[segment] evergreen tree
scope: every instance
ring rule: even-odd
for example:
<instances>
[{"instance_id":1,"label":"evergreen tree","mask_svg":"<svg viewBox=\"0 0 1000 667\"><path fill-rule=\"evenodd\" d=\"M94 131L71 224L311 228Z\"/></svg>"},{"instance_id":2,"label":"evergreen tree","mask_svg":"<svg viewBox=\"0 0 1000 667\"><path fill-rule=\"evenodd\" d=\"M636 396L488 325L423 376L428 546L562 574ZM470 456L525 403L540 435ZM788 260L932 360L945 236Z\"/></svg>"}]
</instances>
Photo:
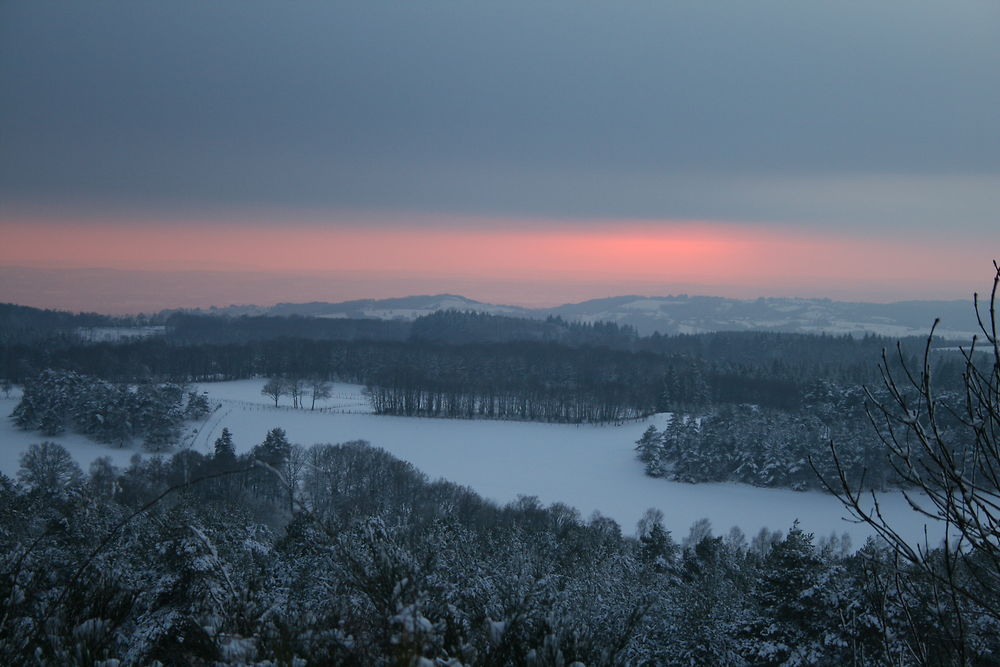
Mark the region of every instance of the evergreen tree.
<instances>
[{"instance_id":1,"label":"evergreen tree","mask_svg":"<svg viewBox=\"0 0 1000 667\"><path fill-rule=\"evenodd\" d=\"M650 508L638 524L637 529L640 545L639 553L641 561L651 566L658 571L666 571L672 567L677 555L678 547L663 524L663 513L659 509Z\"/></svg>"},{"instance_id":2,"label":"evergreen tree","mask_svg":"<svg viewBox=\"0 0 1000 667\"><path fill-rule=\"evenodd\" d=\"M650 425L636 444L639 460L644 464L646 474L654 477L663 476L663 471L661 465L661 461L663 445L663 437L654 425Z\"/></svg>"},{"instance_id":3,"label":"evergreen tree","mask_svg":"<svg viewBox=\"0 0 1000 667\"><path fill-rule=\"evenodd\" d=\"M763 561L757 580L757 595L761 608L761 617L751 631L749 652L755 662L761 661L777 664L816 664L828 652L824 645L827 634L836 635L835 610L831 609L821 587L826 566L816 553L812 534L803 532L796 521L783 540L774 544Z\"/></svg>"},{"instance_id":4,"label":"evergreen tree","mask_svg":"<svg viewBox=\"0 0 1000 667\"><path fill-rule=\"evenodd\" d=\"M185 408L185 416L191 420L198 420L204 418L210 412L210 406L206 395L202 393L192 391L187 393L187 402Z\"/></svg>"},{"instance_id":5,"label":"evergreen tree","mask_svg":"<svg viewBox=\"0 0 1000 667\"><path fill-rule=\"evenodd\" d=\"M137 420L144 435L144 446L151 452L162 452L167 450L178 442L181 434L180 427L184 418L183 402L184 394L182 386L170 383L160 384L149 384L139 385L137 392L138 411Z\"/></svg>"},{"instance_id":6,"label":"evergreen tree","mask_svg":"<svg viewBox=\"0 0 1000 667\"><path fill-rule=\"evenodd\" d=\"M236 460L236 456L235 449L231 433L227 427L224 427L219 437L215 440L214 447L214 457L216 461L224 463L230 463Z\"/></svg>"},{"instance_id":7,"label":"evergreen tree","mask_svg":"<svg viewBox=\"0 0 1000 667\"><path fill-rule=\"evenodd\" d=\"M70 421L74 408L80 404L86 391L87 381L77 373L70 371L46 370L25 382L21 400L12 414L17 427L27 430L39 429L45 436L57 435L64 432Z\"/></svg>"},{"instance_id":8,"label":"evergreen tree","mask_svg":"<svg viewBox=\"0 0 1000 667\"><path fill-rule=\"evenodd\" d=\"M270 430L267 434L263 443L254 448L254 456L259 460L275 468L280 468L287 460L290 452L291 446L284 429L276 427Z\"/></svg>"},{"instance_id":9,"label":"evergreen tree","mask_svg":"<svg viewBox=\"0 0 1000 667\"><path fill-rule=\"evenodd\" d=\"M291 454L291 446L283 429L279 428L272 428L267 434L263 443L254 448L252 454L254 459L266 465L267 469L259 469L255 471L254 478L259 494L266 498L273 499L287 494L287 478L285 468Z\"/></svg>"}]
</instances>

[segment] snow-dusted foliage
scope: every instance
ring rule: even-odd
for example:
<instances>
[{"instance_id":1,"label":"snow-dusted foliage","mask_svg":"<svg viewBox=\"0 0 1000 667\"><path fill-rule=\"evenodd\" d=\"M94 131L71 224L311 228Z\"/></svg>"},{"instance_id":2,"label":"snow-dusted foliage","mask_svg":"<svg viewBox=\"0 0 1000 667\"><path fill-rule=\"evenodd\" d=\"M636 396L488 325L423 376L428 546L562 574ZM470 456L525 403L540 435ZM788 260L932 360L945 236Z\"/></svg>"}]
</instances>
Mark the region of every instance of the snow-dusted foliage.
<instances>
[{"instance_id":1,"label":"snow-dusted foliage","mask_svg":"<svg viewBox=\"0 0 1000 667\"><path fill-rule=\"evenodd\" d=\"M76 472L48 484L35 483L48 465L61 469L58 455L26 460L21 485L0 476L0 664L159 664L572 665L667 664L948 664L952 654L987 663L1000 651L997 627L977 616L971 601L938 599L915 584L901 589L892 555L872 541L854 556L838 537L817 543L796 524L783 536L768 533L748 542L738 529L716 538L708 521L698 522L680 546L663 526L663 514L653 509L640 520L637 539L626 538L616 523L598 515L586 520L565 504L545 506L531 496L500 507L455 484L431 481L410 465L363 443L315 446L298 452L277 429L249 455L234 455L225 440L214 457L185 451L170 458L136 459L126 470L96 462L88 479ZM956 619L973 620L956 633ZM960 568L951 575L976 580ZM278 481L271 488L264 481L264 473ZM906 581L919 583L920 571Z\"/></svg>"},{"instance_id":2,"label":"snow-dusted foliage","mask_svg":"<svg viewBox=\"0 0 1000 667\"><path fill-rule=\"evenodd\" d=\"M804 409L793 411L768 409L755 405L724 405L698 415L679 413L673 415L669 425L660 432L651 426L636 443L636 452L648 475L690 483L732 481L767 487L783 487L801 490L810 488L825 489L824 480L836 480L841 472L852 485L880 489L902 482L887 458L891 454L871 426L866 410L868 396L883 397L884 391L865 389L859 386L842 386L818 380L803 397ZM953 413L943 409L940 425L959 448L967 444L959 438ZM963 397L953 392L941 392L941 405L953 408L962 405ZM830 449L831 440L836 443L840 469L836 465Z\"/></svg>"},{"instance_id":3,"label":"snow-dusted foliage","mask_svg":"<svg viewBox=\"0 0 1000 667\"><path fill-rule=\"evenodd\" d=\"M667 428L660 433L651 427L636 444L637 456L644 463L647 475L687 482L735 481L759 486L801 489L824 487L818 473L831 478L837 473L828 446L832 437L838 442L844 471L851 480L864 480L867 487L883 488L892 481L890 467L879 464L885 455L884 449L866 424L863 389L859 388L842 389L827 383L819 383L805 398L806 409L794 412L766 409L752 405L722 406L702 415L675 414Z\"/></svg>"},{"instance_id":4,"label":"snow-dusted foliage","mask_svg":"<svg viewBox=\"0 0 1000 667\"><path fill-rule=\"evenodd\" d=\"M172 383L147 383L131 386L69 371L45 370L25 382L21 399L12 416L17 426L26 430L37 430L48 436L57 435L67 430L78 432L100 442L123 446L135 438L140 438L149 451L160 452L170 449L180 439L180 428L185 419L202 419L209 411L208 401L203 395L186 391L183 385Z\"/></svg>"}]
</instances>

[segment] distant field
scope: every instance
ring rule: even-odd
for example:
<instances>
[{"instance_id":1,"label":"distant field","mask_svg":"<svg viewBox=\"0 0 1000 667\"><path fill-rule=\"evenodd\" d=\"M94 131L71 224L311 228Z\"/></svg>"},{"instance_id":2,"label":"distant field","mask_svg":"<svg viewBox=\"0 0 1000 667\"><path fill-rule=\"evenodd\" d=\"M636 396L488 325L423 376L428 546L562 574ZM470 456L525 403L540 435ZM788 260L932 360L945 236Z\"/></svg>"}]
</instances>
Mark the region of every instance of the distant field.
<instances>
[{"instance_id":1,"label":"distant field","mask_svg":"<svg viewBox=\"0 0 1000 667\"><path fill-rule=\"evenodd\" d=\"M278 408L260 392L263 379L198 385L219 407L202 424L193 424L184 444L207 454L224 426L231 430L238 451L248 451L276 426L285 429L291 441L305 445L364 440L412 463L433 478L444 478L467 486L496 501L507 502L521 494L538 496L543 503L562 502L577 508L586 519L595 510L618 521L629 534L647 507L657 507L665 513L667 527L681 538L698 518L709 517L718 535L737 525L750 537L764 527L785 531L796 518L805 530L821 535L848 532L857 548L870 533L863 527L843 521L844 511L834 497L821 493L758 488L739 484L687 484L646 477L631 447L651 422L661 429L667 422L666 414L620 426L569 425L477 420L454 420L373 416L358 385L336 384L331 399L317 403L317 411L291 409L289 398L282 398ZM38 434L19 431L6 419L0 426L0 472L15 475L19 456L29 444L44 439ZM97 456L110 456L117 465L126 465L136 450L122 450L93 443L78 435L52 438L70 449L84 467ZM887 494L880 498L885 512L896 519L911 540L922 540L923 520L910 510L900 494ZM0 410L8 415L17 403L15 398L0 399Z\"/></svg>"},{"instance_id":2,"label":"distant field","mask_svg":"<svg viewBox=\"0 0 1000 667\"><path fill-rule=\"evenodd\" d=\"M139 326L135 327L78 327L75 332L83 340L96 343L101 342L119 342L146 338L154 336L161 336L165 334L166 330L165 326Z\"/></svg>"}]
</instances>

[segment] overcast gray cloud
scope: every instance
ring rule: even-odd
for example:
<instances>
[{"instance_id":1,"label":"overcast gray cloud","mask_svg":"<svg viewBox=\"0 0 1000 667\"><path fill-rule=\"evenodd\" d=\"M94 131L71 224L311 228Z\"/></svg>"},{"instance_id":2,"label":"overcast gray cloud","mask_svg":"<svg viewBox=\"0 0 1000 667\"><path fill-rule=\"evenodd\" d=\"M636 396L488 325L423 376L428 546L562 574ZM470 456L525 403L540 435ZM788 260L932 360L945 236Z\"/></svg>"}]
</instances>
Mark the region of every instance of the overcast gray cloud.
<instances>
[{"instance_id":1,"label":"overcast gray cloud","mask_svg":"<svg viewBox=\"0 0 1000 667\"><path fill-rule=\"evenodd\" d=\"M261 210L359 209L512 215L676 217L900 226L948 224L990 230L1000 209L1000 76L1000 4L993 2L839 1L525 2L240 2L4 2L0 9L0 212L133 210L183 215Z\"/></svg>"}]
</instances>

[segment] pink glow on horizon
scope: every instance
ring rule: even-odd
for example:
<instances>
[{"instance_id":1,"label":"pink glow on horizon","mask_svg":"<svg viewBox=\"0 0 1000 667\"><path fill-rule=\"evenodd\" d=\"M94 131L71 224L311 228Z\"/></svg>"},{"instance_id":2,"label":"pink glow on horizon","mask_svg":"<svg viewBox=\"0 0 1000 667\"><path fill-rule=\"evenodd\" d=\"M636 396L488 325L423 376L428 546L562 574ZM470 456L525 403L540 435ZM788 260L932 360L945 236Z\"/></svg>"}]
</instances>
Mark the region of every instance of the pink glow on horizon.
<instances>
[{"instance_id":1,"label":"pink glow on horizon","mask_svg":"<svg viewBox=\"0 0 1000 667\"><path fill-rule=\"evenodd\" d=\"M556 288L546 300L544 285L608 285L608 290L592 297L621 293L625 285L647 285L646 294L663 293L673 285L703 285L721 296L784 295L849 297L853 285L860 299L940 298L931 285L968 285L953 295L958 299L975 288L991 258L983 250L918 239L882 238L812 233L769 225L738 225L710 222L593 222L581 228L544 220L528 224L465 228L449 225L423 227L331 226L292 223L268 226L194 222L132 225L125 223L0 222L0 265L46 267L98 267L129 270L246 272L284 274L359 272L376 279L400 278L399 296L417 292L405 288L408 279L441 286L440 291L461 291L461 284L536 283L534 303L564 298ZM263 303L252 293L235 301ZM281 300L306 300L301 294L289 294ZM371 297L359 286L360 292L343 298ZM513 293L504 301L526 303Z\"/></svg>"}]
</instances>

